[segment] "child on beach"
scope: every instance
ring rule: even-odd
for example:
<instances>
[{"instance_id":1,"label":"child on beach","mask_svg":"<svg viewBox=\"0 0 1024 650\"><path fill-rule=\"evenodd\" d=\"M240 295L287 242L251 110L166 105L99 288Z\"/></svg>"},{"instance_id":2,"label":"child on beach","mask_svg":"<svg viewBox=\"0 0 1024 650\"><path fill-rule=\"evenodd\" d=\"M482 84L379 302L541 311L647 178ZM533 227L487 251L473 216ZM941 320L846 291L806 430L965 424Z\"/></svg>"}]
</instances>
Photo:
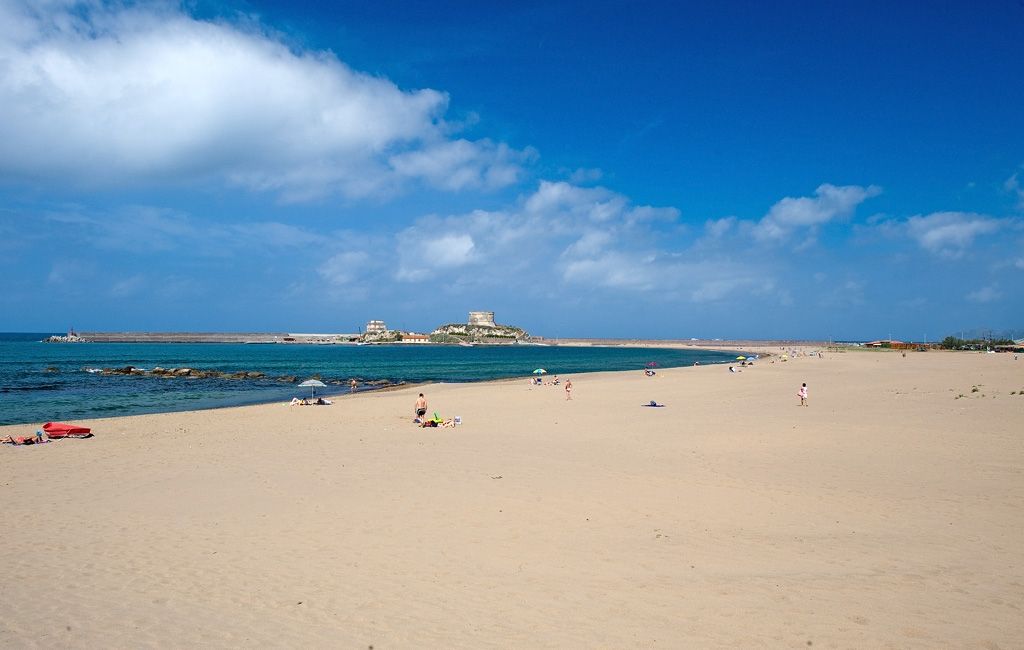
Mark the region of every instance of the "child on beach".
<instances>
[{"instance_id":1,"label":"child on beach","mask_svg":"<svg viewBox=\"0 0 1024 650\"><path fill-rule=\"evenodd\" d=\"M797 394L800 400L800 406L807 406L808 390L806 382L802 384Z\"/></svg>"}]
</instances>

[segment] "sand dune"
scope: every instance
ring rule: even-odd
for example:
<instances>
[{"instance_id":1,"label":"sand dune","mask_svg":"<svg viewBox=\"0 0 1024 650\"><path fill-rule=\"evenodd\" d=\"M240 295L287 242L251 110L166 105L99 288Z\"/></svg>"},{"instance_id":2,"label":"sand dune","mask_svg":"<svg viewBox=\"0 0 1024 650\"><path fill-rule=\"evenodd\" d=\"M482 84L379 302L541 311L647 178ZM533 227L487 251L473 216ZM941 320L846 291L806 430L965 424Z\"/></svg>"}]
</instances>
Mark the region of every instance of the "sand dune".
<instances>
[{"instance_id":1,"label":"sand dune","mask_svg":"<svg viewBox=\"0 0 1024 650\"><path fill-rule=\"evenodd\" d=\"M760 364L733 375L720 366L663 370L651 379L638 372L576 375L571 402L559 386L531 387L524 381L431 386L339 398L332 407L262 406L91 421L96 438L0 449L0 482L6 557L0 582L0 647L618 647L1014 648L1024 640L1024 364L1007 355L928 352L907 354L862 351ZM409 422L413 402L420 389L443 416L461 415L464 425L453 429L418 429ZM810 407L798 408L795 389L805 380L810 386ZM32 433L34 426L0 427L0 435ZM642 408L652 398L666 408Z\"/></svg>"}]
</instances>

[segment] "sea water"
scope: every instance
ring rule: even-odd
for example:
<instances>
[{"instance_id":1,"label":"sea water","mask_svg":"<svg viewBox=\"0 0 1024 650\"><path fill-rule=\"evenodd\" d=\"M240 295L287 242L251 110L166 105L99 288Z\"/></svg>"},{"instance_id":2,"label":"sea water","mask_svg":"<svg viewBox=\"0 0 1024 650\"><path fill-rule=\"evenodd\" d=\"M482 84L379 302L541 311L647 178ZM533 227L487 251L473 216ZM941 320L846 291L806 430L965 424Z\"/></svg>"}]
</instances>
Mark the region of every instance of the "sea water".
<instances>
[{"instance_id":1,"label":"sea water","mask_svg":"<svg viewBox=\"0 0 1024 650\"><path fill-rule=\"evenodd\" d=\"M641 370L652 362L663 368L727 362L735 354L702 350L657 348L541 346L537 345L465 346L400 344L392 345L217 344L153 343L42 343L45 333L26 334L0 334L0 424L32 423L211 408L289 400L295 396L310 396L309 390L278 378L294 376L301 380L318 375L329 386L317 390L317 395L347 393L350 379L358 379L361 391L371 387L363 382L465 382L530 376L538 367L555 376L597 371ZM239 379L104 375L97 370L127 366L143 369L184 367L225 372L258 371L267 376L259 379Z\"/></svg>"}]
</instances>

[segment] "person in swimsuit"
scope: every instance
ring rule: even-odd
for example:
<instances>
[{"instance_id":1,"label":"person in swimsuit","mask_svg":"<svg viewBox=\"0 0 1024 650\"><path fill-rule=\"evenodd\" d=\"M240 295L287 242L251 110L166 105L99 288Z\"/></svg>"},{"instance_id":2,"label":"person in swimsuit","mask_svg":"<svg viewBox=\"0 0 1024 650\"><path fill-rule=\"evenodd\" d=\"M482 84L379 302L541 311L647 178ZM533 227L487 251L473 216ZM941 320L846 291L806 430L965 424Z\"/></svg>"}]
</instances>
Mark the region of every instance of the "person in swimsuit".
<instances>
[{"instance_id":1,"label":"person in swimsuit","mask_svg":"<svg viewBox=\"0 0 1024 650\"><path fill-rule=\"evenodd\" d=\"M422 418L426 414L427 410L427 402L424 397L423 393L420 393L414 407L416 418Z\"/></svg>"},{"instance_id":2,"label":"person in swimsuit","mask_svg":"<svg viewBox=\"0 0 1024 650\"><path fill-rule=\"evenodd\" d=\"M21 445L27 445L38 444L35 436L26 436L14 437L9 435L6 439L0 441L4 444Z\"/></svg>"}]
</instances>

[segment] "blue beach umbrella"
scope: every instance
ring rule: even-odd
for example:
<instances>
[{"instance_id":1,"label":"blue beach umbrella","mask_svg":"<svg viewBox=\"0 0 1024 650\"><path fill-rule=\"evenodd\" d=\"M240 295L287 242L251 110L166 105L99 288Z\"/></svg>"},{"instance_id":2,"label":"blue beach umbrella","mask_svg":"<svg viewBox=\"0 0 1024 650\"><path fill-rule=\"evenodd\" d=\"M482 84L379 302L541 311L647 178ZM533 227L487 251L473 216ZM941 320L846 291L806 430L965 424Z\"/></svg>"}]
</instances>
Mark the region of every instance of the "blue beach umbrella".
<instances>
[{"instance_id":1,"label":"blue beach umbrella","mask_svg":"<svg viewBox=\"0 0 1024 650\"><path fill-rule=\"evenodd\" d=\"M542 368L538 368L533 371L533 374L546 374L547 370Z\"/></svg>"}]
</instances>

